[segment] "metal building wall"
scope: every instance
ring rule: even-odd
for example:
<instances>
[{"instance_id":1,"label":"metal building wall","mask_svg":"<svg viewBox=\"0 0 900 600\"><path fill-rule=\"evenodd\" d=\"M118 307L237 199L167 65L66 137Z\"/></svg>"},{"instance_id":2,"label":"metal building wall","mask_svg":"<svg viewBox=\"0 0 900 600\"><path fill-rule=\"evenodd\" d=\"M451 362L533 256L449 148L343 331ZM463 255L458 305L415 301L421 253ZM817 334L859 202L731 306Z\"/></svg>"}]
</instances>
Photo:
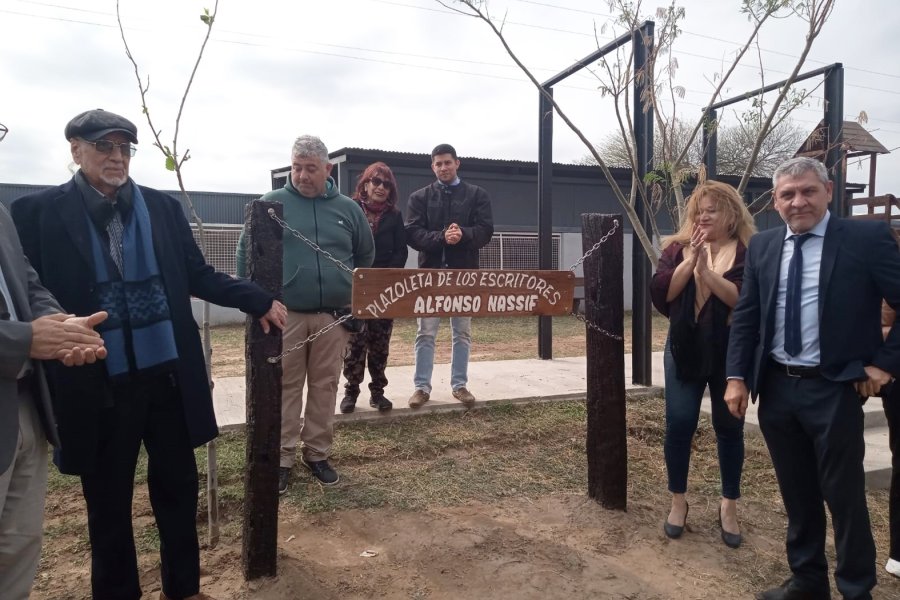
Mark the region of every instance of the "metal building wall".
<instances>
[{"instance_id":1,"label":"metal building wall","mask_svg":"<svg viewBox=\"0 0 900 600\"><path fill-rule=\"evenodd\" d=\"M262 194L250 194L189 191L190 198L203 222L211 224L242 224L244 220L244 208L249 202L258 198ZM8 207L16 199L25 195L37 192L55 186L20 184L0 184L0 202ZM186 203L183 199L180 191L163 191L179 200L189 221L191 217Z\"/></svg>"}]
</instances>

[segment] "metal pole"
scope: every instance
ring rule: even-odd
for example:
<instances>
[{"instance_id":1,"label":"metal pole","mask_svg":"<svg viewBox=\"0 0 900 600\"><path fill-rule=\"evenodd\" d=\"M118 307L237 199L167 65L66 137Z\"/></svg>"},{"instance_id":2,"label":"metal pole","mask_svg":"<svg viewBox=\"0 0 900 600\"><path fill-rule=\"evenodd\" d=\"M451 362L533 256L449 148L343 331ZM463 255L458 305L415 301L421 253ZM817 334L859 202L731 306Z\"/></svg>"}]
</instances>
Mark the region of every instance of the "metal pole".
<instances>
[{"instance_id":1,"label":"metal pole","mask_svg":"<svg viewBox=\"0 0 900 600\"><path fill-rule=\"evenodd\" d=\"M706 171L706 175L708 179L714 179L717 174L717 112L714 110L710 110L703 125L703 138L704 160ZM679 224L675 224L676 228Z\"/></svg>"},{"instance_id":2,"label":"metal pole","mask_svg":"<svg viewBox=\"0 0 900 600\"><path fill-rule=\"evenodd\" d=\"M651 264L643 248L633 232L632 242L632 382L638 385L652 385L651 314L649 287L651 275ZM654 22L646 22L633 36L635 82L633 115L636 147L638 185L645 186L645 176L653 167L653 114L651 105L645 106L644 91L648 84L647 64L648 52L652 47L654 31ZM652 231L650 214L645 203L639 196L634 206L639 221L645 232Z\"/></svg>"},{"instance_id":3,"label":"metal pole","mask_svg":"<svg viewBox=\"0 0 900 600\"><path fill-rule=\"evenodd\" d=\"M825 95L825 122L827 130L825 165L830 172L833 183L833 191L831 207L832 212L835 216L842 217L847 216L847 209L845 199L845 186L843 157L844 153L841 147L843 122L843 107L844 75L842 63L835 63L827 72L824 79Z\"/></svg>"},{"instance_id":4,"label":"metal pole","mask_svg":"<svg viewBox=\"0 0 900 600\"><path fill-rule=\"evenodd\" d=\"M538 224L539 268L543 270L552 268L552 191L553 171L552 158L553 112L552 104L545 94L541 92L539 106L539 148L538 171ZM538 320L538 353L540 359L548 360L552 359L552 316L540 316ZM553 92L552 87L545 87L544 91L552 97Z\"/></svg>"}]
</instances>

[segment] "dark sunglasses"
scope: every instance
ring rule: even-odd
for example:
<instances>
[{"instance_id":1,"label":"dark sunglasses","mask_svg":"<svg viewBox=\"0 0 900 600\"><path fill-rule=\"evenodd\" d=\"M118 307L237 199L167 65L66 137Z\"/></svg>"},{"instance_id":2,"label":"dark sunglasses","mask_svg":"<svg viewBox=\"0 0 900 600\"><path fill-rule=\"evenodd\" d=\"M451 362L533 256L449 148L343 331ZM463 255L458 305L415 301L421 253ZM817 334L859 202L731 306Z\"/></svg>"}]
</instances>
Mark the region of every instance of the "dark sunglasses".
<instances>
[{"instance_id":1,"label":"dark sunglasses","mask_svg":"<svg viewBox=\"0 0 900 600\"><path fill-rule=\"evenodd\" d=\"M113 142L109 140L104 140L90 141L84 140L89 144L93 145L98 152L109 155L112 154L115 148L119 148L123 156L128 156L132 157L136 154L137 148L128 142L119 144Z\"/></svg>"},{"instance_id":2,"label":"dark sunglasses","mask_svg":"<svg viewBox=\"0 0 900 600\"><path fill-rule=\"evenodd\" d=\"M383 186L386 189L391 189L392 185L390 181L384 180L378 177L374 177L369 180L373 187Z\"/></svg>"}]
</instances>

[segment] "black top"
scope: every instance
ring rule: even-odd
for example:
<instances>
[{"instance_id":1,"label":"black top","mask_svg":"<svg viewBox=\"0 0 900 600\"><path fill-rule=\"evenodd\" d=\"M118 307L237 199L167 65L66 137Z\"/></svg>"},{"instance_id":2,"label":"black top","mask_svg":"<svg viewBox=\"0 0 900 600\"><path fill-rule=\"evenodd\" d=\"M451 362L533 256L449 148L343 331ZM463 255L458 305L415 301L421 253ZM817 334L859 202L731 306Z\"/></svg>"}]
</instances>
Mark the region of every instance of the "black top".
<instances>
[{"instance_id":1,"label":"black top","mask_svg":"<svg viewBox=\"0 0 900 600\"><path fill-rule=\"evenodd\" d=\"M375 248L375 257L372 268L401 268L405 267L408 255L408 251L402 214L396 208L382 213L377 228L373 233Z\"/></svg>"}]
</instances>

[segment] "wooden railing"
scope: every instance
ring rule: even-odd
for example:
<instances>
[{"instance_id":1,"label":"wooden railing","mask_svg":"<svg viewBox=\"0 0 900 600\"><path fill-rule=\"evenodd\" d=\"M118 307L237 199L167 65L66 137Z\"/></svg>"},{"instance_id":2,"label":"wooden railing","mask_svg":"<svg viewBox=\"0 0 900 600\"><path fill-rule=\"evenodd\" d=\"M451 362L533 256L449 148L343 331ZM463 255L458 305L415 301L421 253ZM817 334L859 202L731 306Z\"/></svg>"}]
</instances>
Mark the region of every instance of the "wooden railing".
<instances>
[{"instance_id":1,"label":"wooden railing","mask_svg":"<svg viewBox=\"0 0 900 600\"><path fill-rule=\"evenodd\" d=\"M894 228L900 229L900 199L891 194L888 194L880 196L851 199L849 203L851 213L850 217L855 219L870 220L881 220L885 221ZM853 208L862 206L867 208L866 213L853 214ZM896 214L892 209L896 207L899 210Z\"/></svg>"}]
</instances>

